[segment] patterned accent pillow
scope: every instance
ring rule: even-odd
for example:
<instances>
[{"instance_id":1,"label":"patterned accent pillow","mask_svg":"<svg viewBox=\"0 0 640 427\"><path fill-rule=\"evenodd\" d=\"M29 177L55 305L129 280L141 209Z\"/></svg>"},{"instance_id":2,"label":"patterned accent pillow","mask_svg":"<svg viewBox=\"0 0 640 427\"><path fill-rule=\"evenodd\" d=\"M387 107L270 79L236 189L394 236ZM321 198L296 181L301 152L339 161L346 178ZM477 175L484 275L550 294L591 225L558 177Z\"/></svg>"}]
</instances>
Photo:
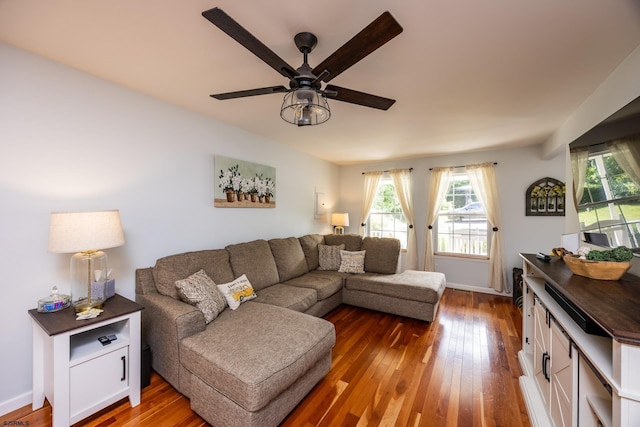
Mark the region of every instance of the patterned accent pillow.
<instances>
[{"instance_id":1,"label":"patterned accent pillow","mask_svg":"<svg viewBox=\"0 0 640 427\"><path fill-rule=\"evenodd\" d=\"M340 251L345 249L345 244L334 246L320 244L318 245L319 255L319 265L318 270L326 270L336 271L340 268L341 260Z\"/></svg>"},{"instance_id":2,"label":"patterned accent pillow","mask_svg":"<svg viewBox=\"0 0 640 427\"><path fill-rule=\"evenodd\" d=\"M244 273L243 275L231 282L217 286L220 291L224 296L230 308L233 310L237 309L240 305L242 303L250 300L256 298L256 295L254 289Z\"/></svg>"},{"instance_id":3,"label":"patterned accent pillow","mask_svg":"<svg viewBox=\"0 0 640 427\"><path fill-rule=\"evenodd\" d=\"M352 251L340 250L341 259L341 263L338 272L352 273L361 274L365 272L364 269L365 250L359 251Z\"/></svg>"},{"instance_id":4,"label":"patterned accent pillow","mask_svg":"<svg viewBox=\"0 0 640 427\"><path fill-rule=\"evenodd\" d=\"M227 306L227 302L216 286L213 280L202 269L187 278L175 281L175 286L182 300L198 308L204 314L206 325L214 320Z\"/></svg>"}]
</instances>

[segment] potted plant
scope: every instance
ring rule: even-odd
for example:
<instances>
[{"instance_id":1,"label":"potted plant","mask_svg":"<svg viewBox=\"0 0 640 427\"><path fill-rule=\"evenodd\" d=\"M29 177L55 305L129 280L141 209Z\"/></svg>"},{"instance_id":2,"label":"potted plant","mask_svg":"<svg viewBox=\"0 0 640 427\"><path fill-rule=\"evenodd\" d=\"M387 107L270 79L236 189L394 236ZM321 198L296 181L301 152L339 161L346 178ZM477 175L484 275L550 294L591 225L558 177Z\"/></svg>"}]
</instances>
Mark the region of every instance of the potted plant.
<instances>
[{"instance_id":1,"label":"potted plant","mask_svg":"<svg viewBox=\"0 0 640 427\"><path fill-rule=\"evenodd\" d=\"M271 196L272 198L273 196L273 192L275 189L275 184L271 178L267 177L264 181L265 185L265 203L270 203Z\"/></svg>"},{"instance_id":2,"label":"potted plant","mask_svg":"<svg viewBox=\"0 0 640 427\"><path fill-rule=\"evenodd\" d=\"M240 175L238 172L239 164L231 167L226 171L220 170L219 180L220 178L219 186L226 194L227 202L233 202L235 197L236 192L239 190L239 179L241 179Z\"/></svg>"}]
</instances>

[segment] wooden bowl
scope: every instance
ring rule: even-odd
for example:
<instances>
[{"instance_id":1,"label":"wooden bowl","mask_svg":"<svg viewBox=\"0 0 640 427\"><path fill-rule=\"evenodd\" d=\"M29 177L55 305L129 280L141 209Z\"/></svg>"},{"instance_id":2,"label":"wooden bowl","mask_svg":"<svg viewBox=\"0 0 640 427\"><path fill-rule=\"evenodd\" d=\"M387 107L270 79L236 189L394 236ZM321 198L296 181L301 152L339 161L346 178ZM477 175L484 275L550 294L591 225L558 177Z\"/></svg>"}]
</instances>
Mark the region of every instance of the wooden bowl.
<instances>
[{"instance_id":1,"label":"wooden bowl","mask_svg":"<svg viewBox=\"0 0 640 427\"><path fill-rule=\"evenodd\" d=\"M598 280L618 280L631 268L632 264L630 261L623 262L603 261L597 261L580 259L574 256L564 256L563 259L571 271L575 274Z\"/></svg>"}]
</instances>

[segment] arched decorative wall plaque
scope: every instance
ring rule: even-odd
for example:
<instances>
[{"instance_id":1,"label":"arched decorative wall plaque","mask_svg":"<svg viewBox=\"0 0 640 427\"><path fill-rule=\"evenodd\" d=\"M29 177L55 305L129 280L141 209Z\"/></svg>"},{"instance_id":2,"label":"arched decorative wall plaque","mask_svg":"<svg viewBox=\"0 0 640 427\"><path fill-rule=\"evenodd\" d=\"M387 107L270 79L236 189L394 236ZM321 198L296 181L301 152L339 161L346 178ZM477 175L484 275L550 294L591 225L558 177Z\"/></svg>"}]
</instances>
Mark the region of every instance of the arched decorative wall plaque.
<instances>
[{"instance_id":1,"label":"arched decorative wall plaque","mask_svg":"<svg viewBox=\"0 0 640 427\"><path fill-rule=\"evenodd\" d=\"M526 206L526 216L565 216L565 203L566 187L563 182L553 178L547 177L534 182L530 185L525 194Z\"/></svg>"}]
</instances>

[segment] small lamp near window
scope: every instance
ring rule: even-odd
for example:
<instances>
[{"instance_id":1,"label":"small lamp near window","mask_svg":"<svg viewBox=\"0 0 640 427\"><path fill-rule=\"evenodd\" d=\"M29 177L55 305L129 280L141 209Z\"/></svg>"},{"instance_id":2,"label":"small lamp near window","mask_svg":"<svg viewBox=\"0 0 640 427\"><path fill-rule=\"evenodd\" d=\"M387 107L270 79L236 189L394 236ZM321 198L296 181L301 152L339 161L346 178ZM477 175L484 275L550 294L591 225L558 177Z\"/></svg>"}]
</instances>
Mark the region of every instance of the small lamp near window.
<instances>
[{"instance_id":1,"label":"small lamp near window","mask_svg":"<svg viewBox=\"0 0 640 427\"><path fill-rule=\"evenodd\" d=\"M349 213L332 213L331 218L331 225L334 226L334 234L340 234L340 235L344 234L344 226L349 226Z\"/></svg>"},{"instance_id":2,"label":"small lamp near window","mask_svg":"<svg viewBox=\"0 0 640 427\"><path fill-rule=\"evenodd\" d=\"M55 212L51 214L48 247L48 252L59 253L70 253L77 252L71 259L71 302L76 312L102 307L105 299L104 293L97 296L92 294L92 286L104 281L108 272L107 265L107 255L100 250L121 246L125 241L118 209L109 211L83 212Z\"/></svg>"}]
</instances>

